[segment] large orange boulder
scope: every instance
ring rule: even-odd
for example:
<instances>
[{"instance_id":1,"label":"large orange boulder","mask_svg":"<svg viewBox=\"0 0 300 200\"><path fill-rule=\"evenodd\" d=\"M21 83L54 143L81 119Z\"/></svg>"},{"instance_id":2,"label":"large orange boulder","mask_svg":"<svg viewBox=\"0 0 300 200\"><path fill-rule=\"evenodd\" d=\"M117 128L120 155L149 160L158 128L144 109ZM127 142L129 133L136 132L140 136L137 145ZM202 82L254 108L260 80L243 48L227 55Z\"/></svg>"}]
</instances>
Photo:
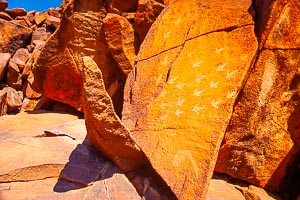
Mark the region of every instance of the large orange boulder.
<instances>
[{"instance_id":1,"label":"large orange boulder","mask_svg":"<svg viewBox=\"0 0 300 200\"><path fill-rule=\"evenodd\" d=\"M126 172L136 170L143 167L146 163L146 158L132 138L128 129L123 124L114 111L111 99L109 95L105 90L105 87L101 70L98 67L91 57L84 57L83 60L84 64L83 75L83 79L84 89L83 93L84 101L84 111L88 137L92 145L97 147L102 153L114 161L120 169Z\"/></svg>"},{"instance_id":2,"label":"large orange boulder","mask_svg":"<svg viewBox=\"0 0 300 200\"><path fill-rule=\"evenodd\" d=\"M92 56L103 73L103 77L106 89L110 91L110 95L113 100L116 112L120 115L122 108L122 99L126 76L121 71L112 56L105 40L103 24L103 20L106 14L105 7L103 1L94 1L75 1L70 1L63 15L60 26L47 42L39 57L33 69L34 80L33 83L33 89L53 100L59 101L70 105L81 111L82 105L82 81L81 72L83 67L82 56Z\"/></svg>"},{"instance_id":3,"label":"large orange boulder","mask_svg":"<svg viewBox=\"0 0 300 200\"><path fill-rule=\"evenodd\" d=\"M169 186L178 199L204 199L214 168L219 148L232 113L233 106L257 50L257 43L254 31L254 23L248 11L252 1L227 1L218 4L214 1L199 2L195 0L187 4L182 1L175 1L169 4L149 30L136 59L137 63L127 82L125 89L125 100L123 112L123 121L129 128L138 146L143 150L153 167Z\"/></svg>"},{"instance_id":4,"label":"large orange boulder","mask_svg":"<svg viewBox=\"0 0 300 200\"><path fill-rule=\"evenodd\" d=\"M299 12L300 2L292 0L288 2L276 1L273 4L267 1L263 4L257 4L257 8L264 7L269 7L269 17L266 17L263 9L258 9L258 15L260 20L258 24L265 27L258 30L261 50L256 61L253 69L250 73L244 88L235 104L233 116L227 129L226 135L219 153L219 157L216 167L216 171L226 173L234 177L245 180L260 187L264 187L270 190L279 191L286 187L286 182L297 154L299 154L299 144L295 139L299 125L299 74L300 58L299 43L300 33Z\"/></svg>"}]
</instances>

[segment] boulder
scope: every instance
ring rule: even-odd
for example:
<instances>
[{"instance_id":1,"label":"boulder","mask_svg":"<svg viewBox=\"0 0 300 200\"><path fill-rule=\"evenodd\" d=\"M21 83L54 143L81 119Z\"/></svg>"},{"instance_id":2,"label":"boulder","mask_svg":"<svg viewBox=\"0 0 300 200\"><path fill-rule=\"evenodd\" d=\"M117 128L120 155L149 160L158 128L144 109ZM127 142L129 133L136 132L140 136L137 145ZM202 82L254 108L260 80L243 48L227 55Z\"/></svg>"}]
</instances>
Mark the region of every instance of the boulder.
<instances>
[{"instance_id":1,"label":"boulder","mask_svg":"<svg viewBox=\"0 0 300 200\"><path fill-rule=\"evenodd\" d=\"M84 105L84 113L88 137L92 145L96 147L106 156L114 161L119 168L125 172L136 170L143 167L146 163L146 159L141 151L132 138L128 129L123 124L115 112L113 106L112 101L108 93L106 92L102 74L96 63L89 57L84 57L83 60L84 65L83 72L83 81L84 87L83 91Z\"/></svg>"},{"instance_id":2,"label":"boulder","mask_svg":"<svg viewBox=\"0 0 300 200\"><path fill-rule=\"evenodd\" d=\"M116 112L120 117L123 104L123 93L126 77L119 68L112 56L106 42L103 27L103 20L106 15L104 3L94 0L87 3L78 2L75 7L73 1L70 2L65 10L60 26L51 38L47 42L39 58L32 71L34 76L33 89L54 100L68 104L80 110L82 107L82 81L81 72L83 67L82 56L92 56L103 73L103 77L106 89L112 98Z\"/></svg>"},{"instance_id":3,"label":"boulder","mask_svg":"<svg viewBox=\"0 0 300 200\"><path fill-rule=\"evenodd\" d=\"M30 99L36 99L41 97L42 96L41 94L34 91L31 87L28 81L25 81L25 82L22 87L22 92L23 90L24 95Z\"/></svg>"},{"instance_id":4,"label":"boulder","mask_svg":"<svg viewBox=\"0 0 300 200\"><path fill-rule=\"evenodd\" d=\"M46 25L52 27L53 29L57 29L60 24L61 21L60 18L52 16L48 16L45 22Z\"/></svg>"},{"instance_id":5,"label":"boulder","mask_svg":"<svg viewBox=\"0 0 300 200\"><path fill-rule=\"evenodd\" d=\"M134 29L139 38L139 42L142 43L151 26L154 22L161 12L165 7L162 3L160 3L154 0L140 0L138 6L135 17L134 22Z\"/></svg>"},{"instance_id":6,"label":"boulder","mask_svg":"<svg viewBox=\"0 0 300 200\"><path fill-rule=\"evenodd\" d=\"M35 15L35 24L38 26L42 25L42 24L48 17L49 16L47 12L45 11L41 12L37 12Z\"/></svg>"},{"instance_id":7,"label":"boulder","mask_svg":"<svg viewBox=\"0 0 300 200\"><path fill-rule=\"evenodd\" d=\"M297 1L281 4L281 0L273 4L267 0L264 4L255 6L265 6L269 4L270 9L267 13L270 17L266 17L263 10L258 9L258 15L261 20L259 25L266 27L259 30L259 46L263 49L258 56L254 66L235 106L233 115L230 122L222 145L220 149L218 160L215 171L225 173L237 178L245 180L257 186L266 188L271 191L281 191L286 190L287 181L287 177L291 176L291 168L299 152L299 146L294 137L299 126L299 94L298 90L299 86L299 67L300 63L299 50L300 45L298 39L300 36L300 32L292 31L288 34L290 29L285 27L296 27L291 30L300 30L297 14L300 3Z\"/></svg>"},{"instance_id":8,"label":"boulder","mask_svg":"<svg viewBox=\"0 0 300 200\"><path fill-rule=\"evenodd\" d=\"M35 40L33 41L34 47L34 49L32 53L33 60L35 63L38 59L42 50L44 47L46 42L42 40Z\"/></svg>"},{"instance_id":9,"label":"boulder","mask_svg":"<svg viewBox=\"0 0 300 200\"><path fill-rule=\"evenodd\" d=\"M20 71L23 71L24 67L25 67L26 63L29 59L31 55L30 54L27 48L21 48L16 51L16 52L13 56L10 62L14 62L18 67Z\"/></svg>"},{"instance_id":10,"label":"boulder","mask_svg":"<svg viewBox=\"0 0 300 200\"><path fill-rule=\"evenodd\" d=\"M7 104L7 92L3 90L0 90L0 117L7 114L8 107Z\"/></svg>"},{"instance_id":11,"label":"boulder","mask_svg":"<svg viewBox=\"0 0 300 200\"><path fill-rule=\"evenodd\" d=\"M22 87L22 77L21 72L18 66L14 61L10 61L8 66L8 70L6 76L6 81L9 86L17 90L20 90Z\"/></svg>"},{"instance_id":12,"label":"boulder","mask_svg":"<svg viewBox=\"0 0 300 200\"><path fill-rule=\"evenodd\" d=\"M37 40L41 41L45 41L50 37L52 33L44 27L39 27L41 28L38 28L33 32L31 41L32 45L34 41Z\"/></svg>"},{"instance_id":13,"label":"boulder","mask_svg":"<svg viewBox=\"0 0 300 200\"><path fill-rule=\"evenodd\" d=\"M27 14L26 10L23 8L14 8L12 9L4 11L8 14L14 19L19 16L26 16Z\"/></svg>"},{"instance_id":14,"label":"boulder","mask_svg":"<svg viewBox=\"0 0 300 200\"><path fill-rule=\"evenodd\" d=\"M1 40L0 47L0 52L5 53L9 53L14 54L16 51L18 49L26 44L28 40L31 36L32 30L23 26L7 21L0 19L0 27L2 27L0 30L0 42Z\"/></svg>"},{"instance_id":15,"label":"boulder","mask_svg":"<svg viewBox=\"0 0 300 200\"><path fill-rule=\"evenodd\" d=\"M8 2L6 0L2 0L0 3L0 11L5 11L8 6Z\"/></svg>"},{"instance_id":16,"label":"boulder","mask_svg":"<svg viewBox=\"0 0 300 200\"><path fill-rule=\"evenodd\" d=\"M105 39L108 45L110 51L114 59L118 65L123 74L127 76L133 69L135 53L134 44L134 31L131 24L129 23L127 19L121 16L114 14L108 13L104 20L103 19L104 25Z\"/></svg>"},{"instance_id":17,"label":"boulder","mask_svg":"<svg viewBox=\"0 0 300 200\"><path fill-rule=\"evenodd\" d=\"M3 78L6 73L7 68L10 58L11 58L11 54L9 53L0 53L0 80L1 82Z\"/></svg>"},{"instance_id":18,"label":"boulder","mask_svg":"<svg viewBox=\"0 0 300 200\"><path fill-rule=\"evenodd\" d=\"M193 1L188 4L176 0L166 8L151 27L142 45L136 60L136 64L126 83L124 104L122 118L124 123L130 130L135 141L150 161L153 167L169 186L178 199L204 199L206 194L216 161L219 148L227 126L232 114L232 109L238 94L242 86L257 50L257 43L254 31L254 23L248 10L253 1L227 1L217 5L214 1L207 1L203 2Z\"/></svg>"}]
</instances>

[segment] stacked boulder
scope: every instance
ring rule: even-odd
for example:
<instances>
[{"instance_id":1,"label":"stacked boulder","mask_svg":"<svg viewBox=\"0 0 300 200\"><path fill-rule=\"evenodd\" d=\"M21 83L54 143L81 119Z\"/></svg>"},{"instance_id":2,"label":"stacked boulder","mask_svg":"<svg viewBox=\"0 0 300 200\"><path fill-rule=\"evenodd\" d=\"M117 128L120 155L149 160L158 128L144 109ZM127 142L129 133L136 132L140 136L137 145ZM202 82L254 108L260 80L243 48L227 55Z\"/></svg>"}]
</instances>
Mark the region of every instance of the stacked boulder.
<instances>
[{"instance_id":1,"label":"stacked boulder","mask_svg":"<svg viewBox=\"0 0 300 200\"><path fill-rule=\"evenodd\" d=\"M17 8L8 10L4 6L0 13L0 26L2 27L0 31L0 84L1 103L0 116L12 112L19 112L20 109L25 109L29 110L33 109L42 95L32 90L29 82L31 70L34 63L37 59L47 40L59 26L61 15L63 8L61 7L55 9L51 7L48 11L38 12L32 11L28 12L21 8Z\"/></svg>"}]
</instances>

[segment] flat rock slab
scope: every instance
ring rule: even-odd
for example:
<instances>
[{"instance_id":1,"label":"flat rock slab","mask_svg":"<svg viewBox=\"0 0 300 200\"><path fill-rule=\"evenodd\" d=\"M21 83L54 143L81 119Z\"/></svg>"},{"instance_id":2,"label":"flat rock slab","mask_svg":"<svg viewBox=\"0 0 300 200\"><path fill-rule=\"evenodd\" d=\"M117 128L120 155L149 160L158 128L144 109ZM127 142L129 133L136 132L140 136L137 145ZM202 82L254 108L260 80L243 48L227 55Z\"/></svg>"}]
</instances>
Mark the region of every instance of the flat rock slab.
<instances>
[{"instance_id":1,"label":"flat rock slab","mask_svg":"<svg viewBox=\"0 0 300 200\"><path fill-rule=\"evenodd\" d=\"M58 125L45 130L45 134L49 137L62 136L66 136L71 138L75 140L78 140L83 141L87 134L85 123L85 120L83 119L76 119L78 120L71 121L64 123Z\"/></svg>"},{"instance_id":2,"label":"flat rock slab","mask_svg":"<svg viewBox=\"0 0 300 200\"><path fill-rule=\"evenodd\" d=\"M79 117L71 114L63 113L57 113L46 111L38 110L40 111L27 112L23 112L16 115L8 115L0 117L0 134L1 142L5 142L6 137L11 138L12 136L19 137L37 136L44 135L44 131L53 127L61 124L65 122L72 121L77 119Z\"/></svg>"},{"instance_id":3,"label":"flat rock slab","mask_svg":"<svg viewBox=\"0 0 300 200\"><path fill-rule=\"evenodd\" d=\"M251 2L229 1L221 5L216 5L213 0L199 5L196 1L185 5L181 0L171 3L162 13L151 28L142 45L135 68L129 78L125 90L125 101L123 113L123 121L130 129L137 144L144 152L150 161L153 167L167 183L178 199L204 199L214 168L219 148L232 113L232 108L257 49L257 44L252 19L248 12ZM225 10L229 13L225 19L235 19L229 23L228 27L224 27L225 23L214 14L221 13ZM210 22L212 15L218 23L204 25L202 19L206 22ZM236 19L242 17L242 22ZM169 28L178 26L182 28Z\"/></svg>"}]
</instances>

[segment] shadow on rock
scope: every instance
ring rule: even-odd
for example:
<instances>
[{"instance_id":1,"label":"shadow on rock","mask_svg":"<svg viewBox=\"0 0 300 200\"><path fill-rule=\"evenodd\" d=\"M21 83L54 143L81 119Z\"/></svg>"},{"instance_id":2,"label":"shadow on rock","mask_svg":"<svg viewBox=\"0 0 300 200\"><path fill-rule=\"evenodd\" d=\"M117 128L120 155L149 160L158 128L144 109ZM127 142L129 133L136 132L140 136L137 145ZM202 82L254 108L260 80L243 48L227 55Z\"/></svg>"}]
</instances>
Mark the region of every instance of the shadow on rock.
<instances>
[{"instance_id":1,"label":"shadow on rock","mask_svg":"<svg viewBox=\"0 0 300 200\"><path fill-rule=\"evenodd\" d=\"M105 180L111 177L115 174L120 174L122 173L112 162L108 160L95 149L90 145L87 137L82 144L78 144L77 146L71 154L68 162L65 167L61 172L58 181L54 187L54 192L65 192L82 188L92 185L97 181Z\"/></svg>"}]
</instances>

